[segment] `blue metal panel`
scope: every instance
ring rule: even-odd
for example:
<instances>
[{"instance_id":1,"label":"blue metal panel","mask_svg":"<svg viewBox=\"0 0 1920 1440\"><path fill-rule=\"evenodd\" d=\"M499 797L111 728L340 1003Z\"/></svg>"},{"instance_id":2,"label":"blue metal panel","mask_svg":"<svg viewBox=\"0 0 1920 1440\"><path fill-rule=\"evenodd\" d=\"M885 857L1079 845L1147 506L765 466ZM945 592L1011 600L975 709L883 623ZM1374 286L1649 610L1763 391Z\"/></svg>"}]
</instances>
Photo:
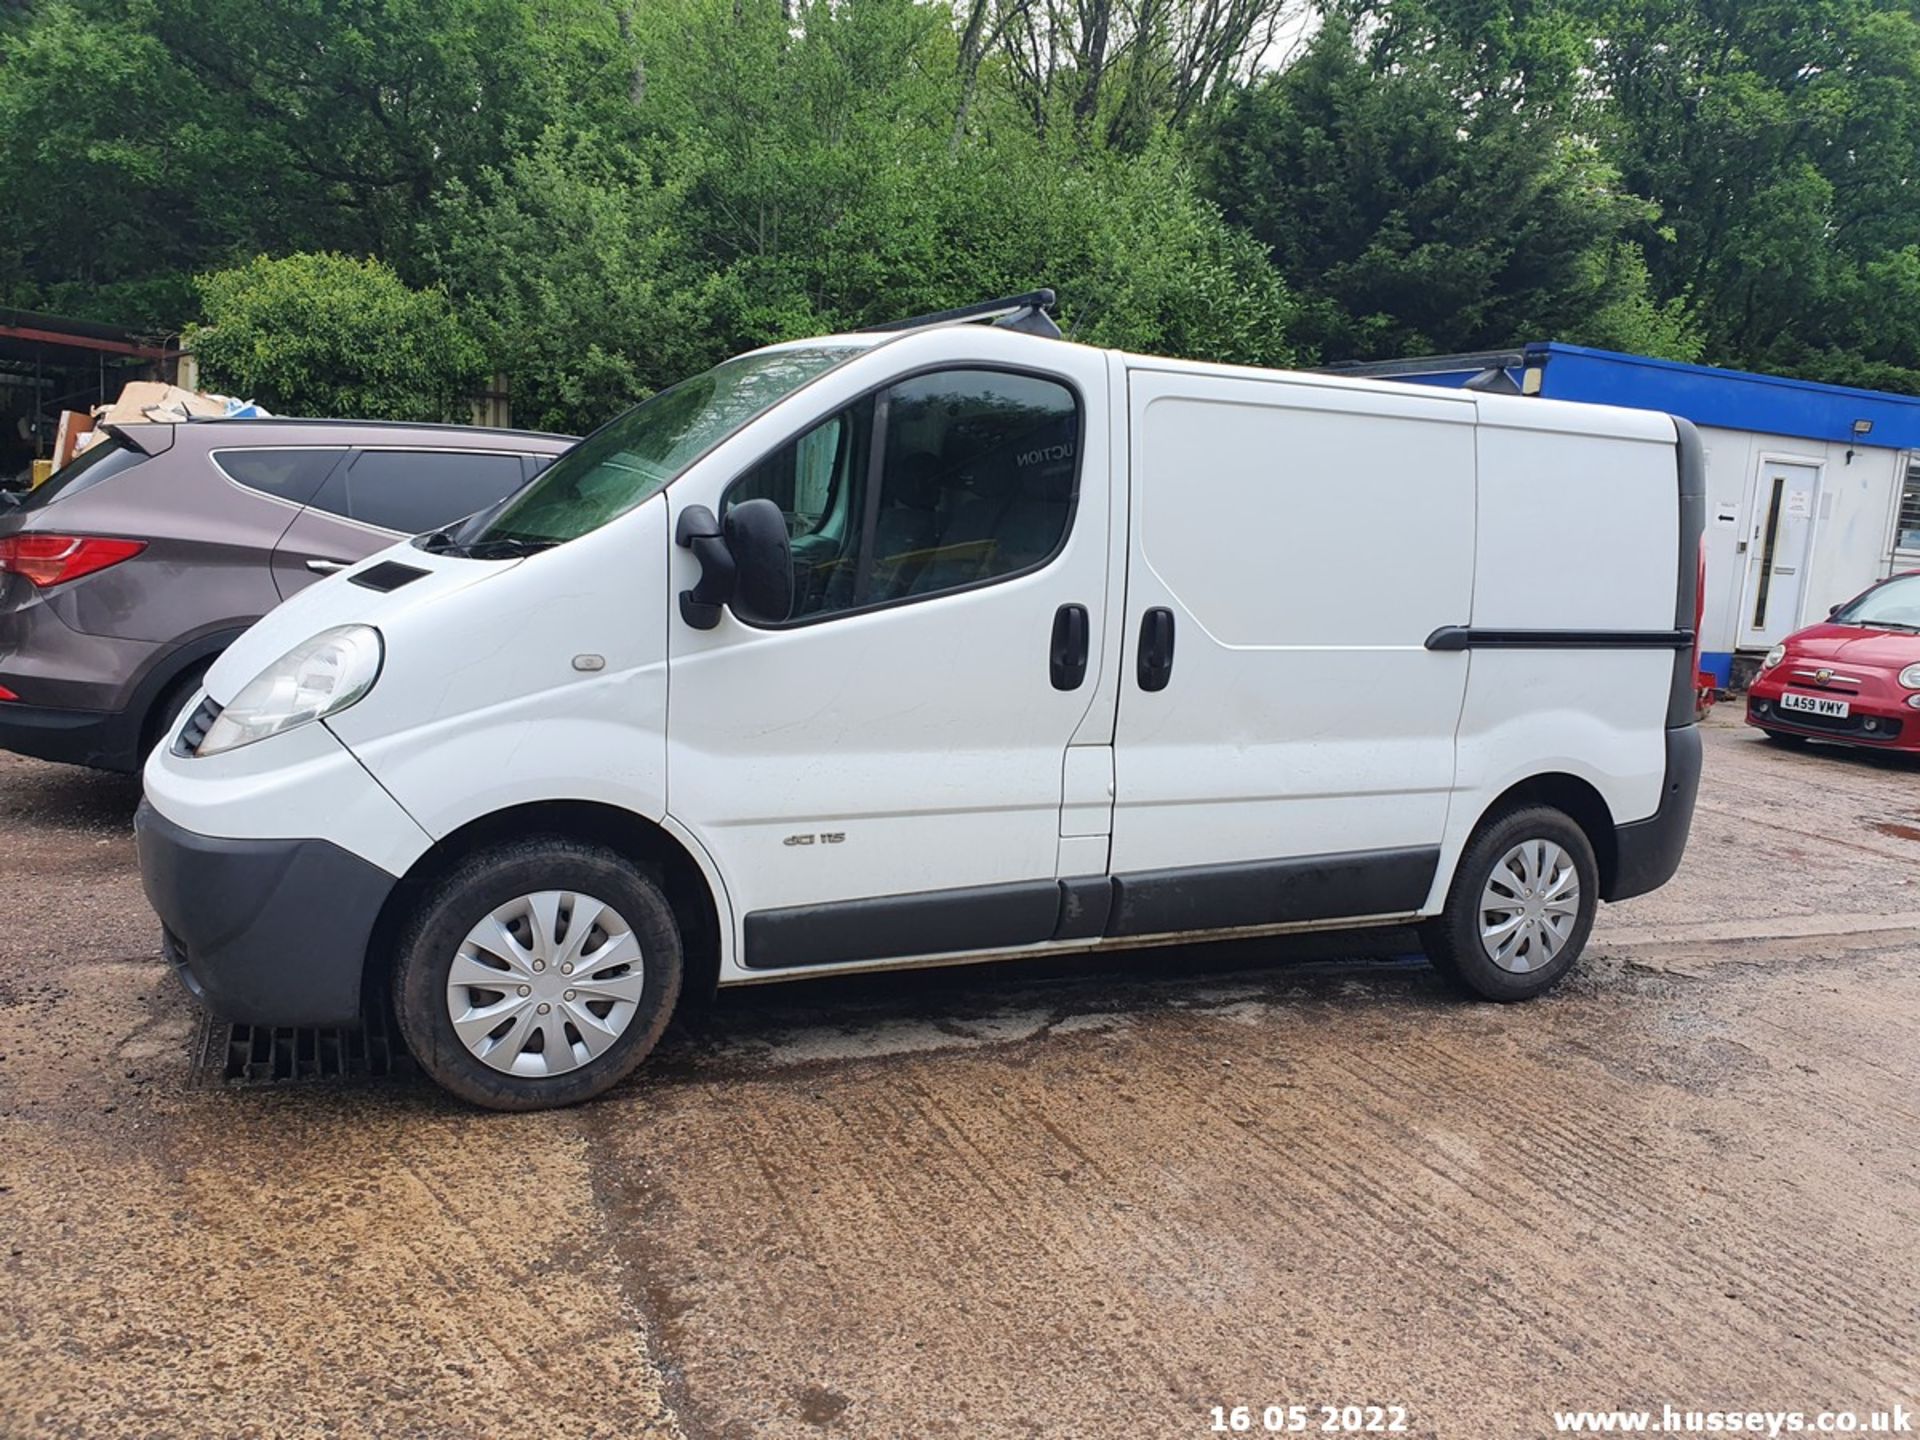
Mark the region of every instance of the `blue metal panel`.
<instances>
[{"instance_id":1,"label":"blue metal panel","mask_svg":"<svg viewBox=\"0 0 1920 1440\"><path fill-rule=\"evenodd\" d=\"M1707 426L1892 449L1920 448L1920 398L1628 355L1553 342L1528 346L1528 363L1543 365L1541 393L1547 397L1670 412ZM1856 437L1854 422L1871 421L1871 432Z\"/></svg>"},{"instance_id":2,"label":"blue metal panel","mask_svg":"<svg viewBox=\"0 0 1920 1440\"><path fill-rule=\"evenodd\" d=\"M1549 398L1654 410L1680 415L1699 425L1897 450L1920 449L1920 398L1630 355L1555 342L1532 343L1525 348L1527 366L1541 370L1541 395ZM1463 364L1460 368L1396 374L1391 362L1363 372L1418 384L1460 387L1482 370L1480 364ZM1855 421L1869 421L1872 429L1862 436L1854 432ZM1508 371L1518 384L1522 375Z\"/></svg>"}]
</instances>

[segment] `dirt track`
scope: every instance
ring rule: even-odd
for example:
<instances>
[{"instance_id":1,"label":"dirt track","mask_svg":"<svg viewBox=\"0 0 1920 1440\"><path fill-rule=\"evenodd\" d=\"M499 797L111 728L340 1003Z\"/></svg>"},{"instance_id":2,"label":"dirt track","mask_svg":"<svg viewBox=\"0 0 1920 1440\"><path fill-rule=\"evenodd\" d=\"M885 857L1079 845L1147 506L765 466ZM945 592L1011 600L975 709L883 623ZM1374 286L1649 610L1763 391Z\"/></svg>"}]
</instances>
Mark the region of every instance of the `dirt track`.
<instances>
[{"instance_id":1,"label":"dirt track","mask_svg":"<svg viewBox=\"0 0 1920 1440\"><path fill-rule=\"evenodd\" d=\"M1870 1408L1920 1402L1920 764L1825 753L1781 754L1722 719L1709 732L1708 776L1687 866L1669 890L1604 913L1583 971L1549 1000L1517 1009L1461 1004L1409 961L1327 959L1352 942L1150 952L1034 973L1001 967L734 993L675 1027L653 1067L604 1102L562 1115L480 1116L412 1079L226 1090L188 1087L196 1013L158 962L124 827L137 795L131 783L0 758L0 1433L12 1435L1204 1436L1212 1405L1403 1403L1416 1436L1546 1436L1559 1407Z\"/></svg>"}]
</instances>

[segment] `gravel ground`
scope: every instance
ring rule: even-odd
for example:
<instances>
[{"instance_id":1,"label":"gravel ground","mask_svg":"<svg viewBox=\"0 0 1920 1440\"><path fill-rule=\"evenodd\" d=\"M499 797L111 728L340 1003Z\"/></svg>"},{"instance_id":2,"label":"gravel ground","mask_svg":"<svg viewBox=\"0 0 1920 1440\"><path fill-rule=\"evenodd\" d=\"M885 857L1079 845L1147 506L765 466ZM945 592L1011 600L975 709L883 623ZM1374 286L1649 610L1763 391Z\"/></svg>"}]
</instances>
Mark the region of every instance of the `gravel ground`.
<instances>
[{"instance_id":1,"label":"gravel ground","mask_svg":"<svg viewBox=\"0 0 1920 1440\"><path fill-rule=\"evenodd\" d=\"M1035 969L988 967L731 992L676 1024L650 1068L602 1102L565 1113L505 1117L467 1111L415 1078L221 1088L194 1071L198 1014L160 963L127 832L137 784L0 755L0 1434L74 1436L1205 1436L1219 1404L1405 1405L1410 1435L1498 1439L1551 1434L1554 1408L1864 1409L1920 1402L1920 762L1768 746L1724 713L1708 727L1708 773L1686 866L1666 891L1604 912L1582 969L1547 1000L1505 1009L1448 998L1397 934L1150 951Z\"/></svg>"}]
</instances>

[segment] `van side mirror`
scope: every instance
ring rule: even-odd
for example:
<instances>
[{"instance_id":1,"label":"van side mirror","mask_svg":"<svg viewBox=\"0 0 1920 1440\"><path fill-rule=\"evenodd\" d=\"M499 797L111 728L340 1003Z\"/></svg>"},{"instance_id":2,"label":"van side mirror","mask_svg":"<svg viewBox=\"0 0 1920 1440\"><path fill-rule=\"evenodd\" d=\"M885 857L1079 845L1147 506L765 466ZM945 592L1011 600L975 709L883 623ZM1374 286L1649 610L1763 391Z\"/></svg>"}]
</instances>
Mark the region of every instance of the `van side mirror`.
<instances>
[{"instance_id":1,"label":"van side mirror","mask_svg":"<svg viewBox=\"0 0 1920 1440\"><path fill-rule=\"evenodd\" d=\"M739 617L753 623L772 623L786 619L791 610L794 587L790 543L784 515L772 500L752 499L730 508L723 523L704 505L683 509L676 527L676 543L691 550L703 569L697 585L679 596L682 617L692 628L713 629L718 623L722 606L730 606Z\"/></svg>"}]
</instances>

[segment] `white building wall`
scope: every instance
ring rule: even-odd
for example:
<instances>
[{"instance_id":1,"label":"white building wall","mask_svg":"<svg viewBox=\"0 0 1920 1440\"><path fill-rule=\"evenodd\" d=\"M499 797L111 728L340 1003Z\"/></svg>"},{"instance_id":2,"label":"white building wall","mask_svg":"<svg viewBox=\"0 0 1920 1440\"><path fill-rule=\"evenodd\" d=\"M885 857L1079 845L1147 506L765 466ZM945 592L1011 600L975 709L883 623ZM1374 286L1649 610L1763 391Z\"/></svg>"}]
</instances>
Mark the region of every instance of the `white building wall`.
<instances>
[{"instance_id":1,"label":"white building wall","mask_svg":"<svg viewBox=\"0 0 1920 1440\"><path fill-rule=\"evenodd\" d=\"M1767 495L1758 489L1762 466L1790 462L1818 468L1805 578L1789 629L1811 624L1892 569L1894 522L1908 458L1908 452L1701 426L1707 461L1707 601L1703 618L1703 652L1714 655L1762 647L1745 632L1743 612L1750 566L1758 562L1757 529L1764 520Z\"/></svg>"}]
</instances>

